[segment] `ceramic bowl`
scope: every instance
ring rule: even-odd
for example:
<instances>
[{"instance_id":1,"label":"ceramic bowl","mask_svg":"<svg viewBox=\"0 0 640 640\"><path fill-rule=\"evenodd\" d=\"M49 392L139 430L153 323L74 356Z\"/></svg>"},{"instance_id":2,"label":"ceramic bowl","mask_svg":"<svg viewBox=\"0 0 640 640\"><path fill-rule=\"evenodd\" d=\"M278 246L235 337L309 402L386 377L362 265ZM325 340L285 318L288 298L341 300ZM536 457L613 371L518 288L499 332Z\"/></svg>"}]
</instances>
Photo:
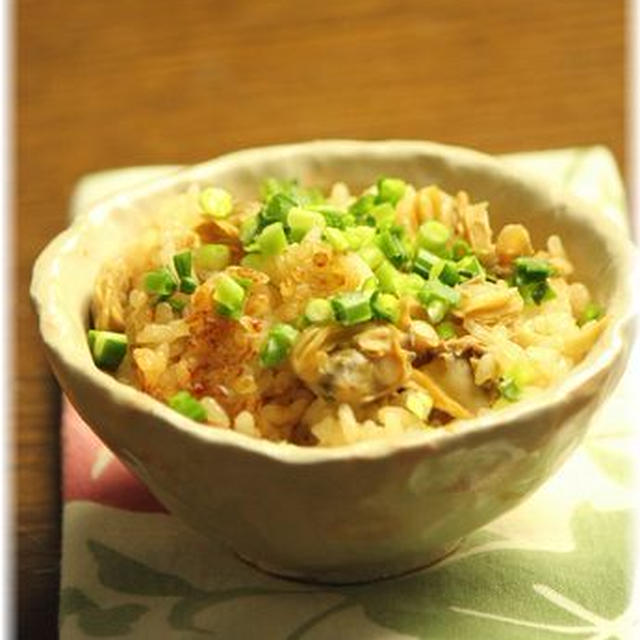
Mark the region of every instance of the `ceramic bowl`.
<instances>
[{"instance_id":1,"label":"ceramic bowl","mask_svg":"<svg viewBox=\"0 0 640 640\"><path fill-rule=\"evenodd\" d=\"M48 245L35 264L31 290L51 366L72 403L98 436L136 473L168 510L207 536L224 541L240 555L268 571L302 579L335 582L361 581L400 573L428 564L447 553L462 537L507 511L528 496L562 464L584 435L590 417L622 374L629 348L633 313L632 282L638 282L636 253L623 231L586 203L570 201L531 178L517 174L496 159L474 151L424 142L319 141L235 152L123 192L100 202ZM451 193L464 188L474 200L489 200L494 229L508 222L525 221L538 247L550 233L560 233L581 279L606 306L612 320L586 359L564 381L533 400L521 402L508 409L461 423L456 432L424 432L389 442L365 442L333 449L305 448L259 440L192 422L145 394L120 383L94 366L86 342L91 292L99 267L137 235L163 200L193 184L218 184L241 196L255 196L260 180L266 176L297 177L304 182L326 186L340 179L356 187L372 183L381 174L397 175L417 185L436 183Z\"/></svg>"}]
</instances>

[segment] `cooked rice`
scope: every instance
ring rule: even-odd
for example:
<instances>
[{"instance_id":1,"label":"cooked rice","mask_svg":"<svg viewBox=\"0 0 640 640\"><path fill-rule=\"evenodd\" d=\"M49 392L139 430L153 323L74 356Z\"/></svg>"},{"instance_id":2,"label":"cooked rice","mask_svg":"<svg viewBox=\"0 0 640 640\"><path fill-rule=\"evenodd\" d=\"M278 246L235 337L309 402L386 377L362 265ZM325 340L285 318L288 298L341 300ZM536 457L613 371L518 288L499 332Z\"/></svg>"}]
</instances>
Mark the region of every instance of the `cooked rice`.
<instances>
[{"instance_id":1,"label":"cooked rice","mask_svg":"<svg viewBox=\"0 0 640 640\"><path fill-rule=\"evenodd\" d=\"M405 432L455 428L457 421L508 404L498 391L508 372L518 371L523 399L564 378L589 350L606 324L606 317L579 322L592 300L586 285L570 281L574 269L558 236L549 236L545 249L536 251L524 224L508 224L495 237L489 222L488 203L471 203L464 191L453 197L432 185L417 190L409 185L395 207L397 222L413 233L427 220L438 220L467 242L492 278L472 278L455 286L462 299L449 316L457 335L440 337L415 297L401 297L401 316L395 326L375 320L351 327L311 326L302 330L290 357L274 369L261 367L258 354L274 322L295 323L311 298L328 298L339 292L357 291L374 272L357 253L336 251L316 229L265 262L262 271L236 264L245 252L237 232L241 223L261 208L255 203L235 203L231 216L221 221L202 215L196 186L164 204L155 223L126 253L104 266L96 284L92 305L93 323L97 330L125 331L129 347L116 377L164 402L183 389L200 400L211 428L232 429L247 436L306 445L337 446L363 440L400 437ZM218 314L211 299L221 272L196 270L199 283L193 295L182 296L186 305L181 312L145 291L144 274L170 264L174 253L212 242L229 246L234 263L223 272L251 282L242 317L234 319ZM548 282L555 296L536 304L526 304L518 288L508 282L515 258L527 255L547 261L556 270ZM328 203L347 208L355 199L343 182L333 185ZM426 418L407 408L411 398L427 398Z\"/></svg>"}]
</instances>

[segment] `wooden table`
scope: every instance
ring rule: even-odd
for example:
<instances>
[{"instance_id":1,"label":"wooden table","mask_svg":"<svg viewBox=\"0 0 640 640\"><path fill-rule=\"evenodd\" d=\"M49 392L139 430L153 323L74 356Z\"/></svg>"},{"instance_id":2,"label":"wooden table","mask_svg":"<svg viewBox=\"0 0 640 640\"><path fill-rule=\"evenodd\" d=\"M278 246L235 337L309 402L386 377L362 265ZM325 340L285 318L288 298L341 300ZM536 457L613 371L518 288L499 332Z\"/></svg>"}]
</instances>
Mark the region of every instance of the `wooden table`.
<instances>
[{"instance_id":1,"label":"wooden table","mask_svg":"<svg viewBox=\"0 0 640 640\"><path fill-rule=\"evenodd\" d=\"M59 391L47 367L27 293L35 255L66 225L67 202L75 181L83 174L110 167L159 163L193 163L236 148L286 141L328 137L433 139L498 152L599 143L609 145L624 166L625 1L621 0L537 0L533 2L461 0L403 1L363 0L310 2L273 0L114 2L103 0L85 2L21 0L17 4L17 234L16 295L15 475L17 482L18 619L21 638L55 638L59 553Z\"/></svg>"}]
</instances>

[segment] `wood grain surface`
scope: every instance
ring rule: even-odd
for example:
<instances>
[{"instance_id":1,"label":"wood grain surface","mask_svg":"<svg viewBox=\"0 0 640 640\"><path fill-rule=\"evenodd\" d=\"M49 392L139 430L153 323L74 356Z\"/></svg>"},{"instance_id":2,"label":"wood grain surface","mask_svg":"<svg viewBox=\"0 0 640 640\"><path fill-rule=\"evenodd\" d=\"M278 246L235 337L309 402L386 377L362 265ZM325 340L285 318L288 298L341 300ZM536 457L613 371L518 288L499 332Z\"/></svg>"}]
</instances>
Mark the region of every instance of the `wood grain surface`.
<instances>
[{"instance_id":1,"label":"wood grain surface","mask_svg":"<svg viewBox=\"0 0 640 640\"><path fill-rule=\"evenodd\" d=\"M31 269L39 250L66 225L68 200L74 184L83 174L111 167L159 163L191 163L246 146L324 137L433 139L498 152L601 143L610 146L623 167L625 156L625 2L621 0L538 0L528 3L511 0L351 1L207 1L19 0L15 6L17 104L15 114L17 181L15 223L15 463L17 525L18 625L20 638L55 638L60 533L59 464L59 391L46 364L28 294Z\"/></svg>"}]
</instances>

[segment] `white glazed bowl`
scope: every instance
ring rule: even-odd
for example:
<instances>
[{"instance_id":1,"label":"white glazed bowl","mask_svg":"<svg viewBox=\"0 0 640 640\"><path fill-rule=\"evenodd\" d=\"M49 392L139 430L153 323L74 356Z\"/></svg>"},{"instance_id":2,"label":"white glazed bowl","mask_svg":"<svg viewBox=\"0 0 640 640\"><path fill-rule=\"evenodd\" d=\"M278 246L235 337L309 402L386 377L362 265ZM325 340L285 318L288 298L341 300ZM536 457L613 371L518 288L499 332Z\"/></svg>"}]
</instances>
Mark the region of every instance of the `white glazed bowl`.
<instances>
[{"instance_id":1,"label":"white glazed bowl","mask_svg":"<svg viewBox=\"0 0 640 640\"><path fill-rule=\"evenodd\" d=\"M97 434L145 483L170 511L208 536L225 541L240 555L268 570L303 579L338 582L359 581L400 573L432 562L450 550L460 538L516 505L554 472L583 437L589 418L620 377L628 355L633 315L632 283L639 283L635 251L622 230L588 205L567 200L533 179L514 173L498 160L473 151L424 142L322 141L241 151L181 171L102 201L47 245L35 264L31 292L40 320L40 329L53 370L75 407ZM86 342L90 296L99 267L137 236L162 199L193 184L218 184L241 196L254 196L259 182L264 176L287 176L326 186L339 179L357 187L372 183L381 174L394 174L418 185L435 182L448 191L467 190L473 200L488 200L494 227L524 220L539 247L549 233L560 233L581 278L605 304L612 321L587 358L562 382L537 398L501 412L463 422L455 433L426 432L389 442L364 442L335 449L305 448L253 439L238 433L206 427L186 419L149 396L120 383L94 366Z\"/></svg>"}]
</instances>

